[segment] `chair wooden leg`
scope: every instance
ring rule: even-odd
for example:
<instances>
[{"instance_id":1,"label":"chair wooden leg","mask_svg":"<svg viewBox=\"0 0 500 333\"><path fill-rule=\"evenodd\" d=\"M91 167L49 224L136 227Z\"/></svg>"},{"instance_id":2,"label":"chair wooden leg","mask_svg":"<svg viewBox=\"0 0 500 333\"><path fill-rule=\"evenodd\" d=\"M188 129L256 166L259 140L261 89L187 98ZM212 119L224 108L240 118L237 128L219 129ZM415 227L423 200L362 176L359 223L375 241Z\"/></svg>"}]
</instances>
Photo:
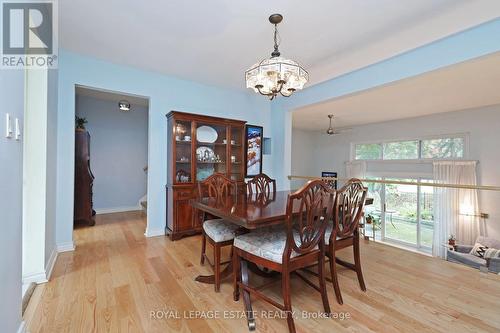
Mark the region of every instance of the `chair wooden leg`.
<instances>
[{"instance_id":1,"label":"chair wooden leg","mask_svg":"<svg viewBox=\"0 0 500 333\"><path fill-rule=\"evenodd\" d=\"M362 272L360 257L359 239L359 235L355 235L354 241L353 244L354 258L356 271L360 287L362 291L366 291L366 288Z\"/></svg>"},{"instance_id":2,"label":"chair wooden leg","mask_svg":"<svg viewBox=\"0 0 500 333\"><path fill-rule=\"evenodd\" d=\"M286 271L285 270L282 274L282 291L284 302L284 308L286 312L288 328L290 333L295 333L296 331L293 316L291 302L290 279L290 273Z\"/></svg>"},{"instance_id":3,"label":"chair wooden leg","mask_svg":"<svg viewBox=\"0 0 500 333\"><path fill-rule=\"evenodd\" d=\"M341 293L338 282L338 279L336 267L335 253L335 249L332 245L329 250L330 254L330 261L329 259L330 264L330 268L332 280L332 282L338 304L342 305L343 301Z\"/></svg>"},{"instance_id":4,"label":"chair wooden leg","mask_svg":"<svg viewBox=\"0 0 500 333\"><path fill-rule=\"evenodd\" d=\"M233 250L232 256L233 264L233 298L234 302L239 300L239 294L240 296L238 282L241 281L241 259L236 251Z\"/></svg>"},{"instance_id":5,"label":"chair wooden leg","mask_svg":"<svg viewBox=\"0 0 500 333\"><path fill-rule=\"evenodd\" d=\"M219 292L220 290L220 276L221 256L221 248L220 244L216 243L215 242L214 249L214 261L215 279L215 283L214 288L215 286L215 292Z\"/></svg>"},{"instance_id":6,"label":"chair wooden leg","mask_svg":"<svg viewBox=\"0 0 500 333\"><path fill-rule=\"evenodd\" d=\"M256 327L255 324L255 320L253 316L253 312L251 303L250 294L247 290L243 289L243 297L244 305L246 313L248 329L251 331L254 331ZM243 285L249 286L248 273L248 264L246 260L240 260L241 274L241 281Z\"/></svg>"},{"instance_id":7,"label":"chair wooden leg","mask_svg":"<svg viewBox=\"0 0 500 333\"><path fill-rule=\"evenodd\" d=\"M202 242L201 253L200 264L203 265L204 265L205 260L206 244L206 236L204 231L202 229Z\"/></svg>"},{"instance_id":8,"label":"chair wooden leg","mask_svg":"<svg viewBox=\"0 0 500 333\"><path fill-rule=\"evenodd\" d=\"M318 272L320 292L321 294L323 305L325 313L330 314L331 312L329 304L326 285L325 270L325 256L321 254L318 264Z\"/></svg>"}]
</instances>

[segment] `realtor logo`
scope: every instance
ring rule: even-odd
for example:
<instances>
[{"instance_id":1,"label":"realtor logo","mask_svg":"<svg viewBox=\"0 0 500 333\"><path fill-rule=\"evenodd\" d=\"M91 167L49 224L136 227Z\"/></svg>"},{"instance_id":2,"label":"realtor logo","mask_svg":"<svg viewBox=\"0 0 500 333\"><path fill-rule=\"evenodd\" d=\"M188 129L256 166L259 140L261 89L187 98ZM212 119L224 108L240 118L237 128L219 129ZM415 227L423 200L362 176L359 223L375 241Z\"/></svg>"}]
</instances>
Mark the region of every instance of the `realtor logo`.
<instances>
[{"instance_id":1,"label":"realtor logo","mask_svg":"<svg viewBox=\"0 0 500 333\"><path fill-rule=\"evenodd\" d=\"M48 68L52 68L56 67L57 53L57 27L55 19L57 18L56 6L54 1L33 1L29 2L21 1L10 1L4 0L2 3L2 23L1 27L2 31L2 50L1 54L2 58L1 65L2 68L23 68L27 67Z\"/></svg>"}]
</instances>

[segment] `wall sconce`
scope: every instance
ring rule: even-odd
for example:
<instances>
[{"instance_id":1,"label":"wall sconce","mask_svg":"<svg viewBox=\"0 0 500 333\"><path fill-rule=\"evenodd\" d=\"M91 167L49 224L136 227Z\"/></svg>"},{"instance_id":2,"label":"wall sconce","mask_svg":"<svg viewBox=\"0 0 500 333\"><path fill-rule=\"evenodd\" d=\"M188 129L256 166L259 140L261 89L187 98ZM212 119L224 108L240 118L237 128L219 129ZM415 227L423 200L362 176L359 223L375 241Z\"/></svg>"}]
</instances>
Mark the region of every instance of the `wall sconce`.
<instances>
[{"instance_id":1,"label":"wall sconce","mask_svg":"<svg viewBox=\"0 0 500 333\"><path fill-rule=\"evenodd\" d=\"M119 110L120 110L125 112L130 111L130 102L129 102L125 100L120 100L118 104L119 104Z\"/></svg>"}]
</instances>

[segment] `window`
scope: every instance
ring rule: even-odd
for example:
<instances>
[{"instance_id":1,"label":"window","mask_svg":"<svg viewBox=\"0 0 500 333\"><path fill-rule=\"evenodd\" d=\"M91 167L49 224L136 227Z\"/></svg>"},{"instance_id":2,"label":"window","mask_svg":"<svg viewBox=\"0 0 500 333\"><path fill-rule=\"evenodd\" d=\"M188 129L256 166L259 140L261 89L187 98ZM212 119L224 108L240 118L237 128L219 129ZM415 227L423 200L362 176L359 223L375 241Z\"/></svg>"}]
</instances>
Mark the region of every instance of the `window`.
<instances>
[{"instance_id":1,"label":"window","mask_svg":"<svg viewBox=\"0 0 500 333\"><path fill-rule=\"evenodd\" d=\"M464 138L441 138L443 139L438 139L422 140L422 158L464 158Z\"/></svg>"},{"instance_id":2,"label":"window","mask_svg":"<svg viewBox=\"0 0 500 333\"><path fill-rule=\"evenodd\" d=\"M458 136L456 137L447 137L427 139L419 139L402 141L363 143L354 145L354 156L356 160L405 160L428 159L465 158L465 136Z\"/></svg>"},{"instance_id":3,"label":"window","mask_svg":"<svg viewBox=\"0 0 500 333\"><path fill-rule=\"evenodd\" d=\"M413 141L405 141L384 143L383 148L383 159L418 159L418 151L419 143L418 139Z\"/></svg>"},{"instance_id":4,"label":"window","mask_svg":"<svg viewBox=\"0 0 500 333\"><path fill-rule=\"evenodd\" d=\"M366 160L381 159L382 157L382 145L380 144L359 144L357 145L356 146L356 159L359 160Z\"/></svg>"}]
</instances>

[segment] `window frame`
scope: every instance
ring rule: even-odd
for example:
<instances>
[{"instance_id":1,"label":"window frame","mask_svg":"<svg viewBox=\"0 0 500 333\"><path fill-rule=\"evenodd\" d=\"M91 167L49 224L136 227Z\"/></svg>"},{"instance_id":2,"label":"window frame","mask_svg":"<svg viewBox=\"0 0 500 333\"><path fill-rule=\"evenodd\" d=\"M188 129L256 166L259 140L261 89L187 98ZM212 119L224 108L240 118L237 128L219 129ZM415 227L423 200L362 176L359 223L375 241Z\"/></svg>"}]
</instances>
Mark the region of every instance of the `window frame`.
<instances>
[{"instance_id":1,"label":"window frame","mask_svg":"<svg viewBox=\"0 0 500 333\"><path fill-rule=\"evenodd\" d=\"M350 161L357 161L393 163L416 162L420 161L422 162L440 160L463 160L469 158L469 133L453 133L455 134L432 135L428 136L414 137L391 139L364 141L351 142L350 153ZM445 139L455 139L459 138L463 139L464 146L463 157L447 158L422 158L422 141L428 140ZM418 141L418 145L417 149L418 157L415 159L384 159L384 144L391 143L406 142L408 141ZM381 145L381 159L356 159L356 146L363 144L377 144Z\"/></svg>"}]
</instances>

